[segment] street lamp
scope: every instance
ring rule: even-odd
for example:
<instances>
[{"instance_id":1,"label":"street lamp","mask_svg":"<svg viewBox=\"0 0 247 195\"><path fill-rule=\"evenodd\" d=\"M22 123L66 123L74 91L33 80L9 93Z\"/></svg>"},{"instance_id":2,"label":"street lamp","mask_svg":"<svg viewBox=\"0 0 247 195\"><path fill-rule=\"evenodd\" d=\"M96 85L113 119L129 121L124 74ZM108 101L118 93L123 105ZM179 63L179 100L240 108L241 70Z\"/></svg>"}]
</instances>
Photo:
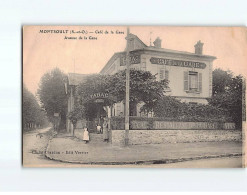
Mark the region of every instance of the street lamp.
<instances>
[{"instance_id":1,"label":"street lamp","mask_svg":"<svg viewBox=\"0 0 247 195\"><path fill-rule=\"evenodd\" d=\"M128 146L129 142L129 107L130 91L130 67L129 44L129 39L128 41L129 35L129 26L127 29L127 34L126 38L127 42L126 53L126 90L125 107L125 146Z\"/></svg>"}]
</instances>

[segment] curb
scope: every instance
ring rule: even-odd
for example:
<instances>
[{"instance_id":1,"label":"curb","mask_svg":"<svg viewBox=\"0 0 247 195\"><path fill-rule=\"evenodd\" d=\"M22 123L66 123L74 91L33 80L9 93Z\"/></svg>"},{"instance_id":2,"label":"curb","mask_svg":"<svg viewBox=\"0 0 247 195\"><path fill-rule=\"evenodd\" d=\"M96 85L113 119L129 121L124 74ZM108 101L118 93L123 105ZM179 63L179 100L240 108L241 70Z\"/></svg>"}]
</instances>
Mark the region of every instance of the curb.
<instances>
[{"instance_id":1,"label":"curb","mask_svg":"<svg viewBox=\"0 0 247 195\"><path fill-rule=\"evenodd\" d=\"M47 152L45 155L47 159L53 160L64 163L76 164L89 165L142 165L161 164L168 164L181 162L197 160L206 159L222 158L227 157L239 157L243 155L238 153L232 154L215 155L207 156L201 156L184 158L172 159L151 160L137 161L116 162L87 162L87 163L79 161L69 161L51 158L52 157L47 156ZM48 145L47 149L49 147Z\"/></svg>"}]
</instances>

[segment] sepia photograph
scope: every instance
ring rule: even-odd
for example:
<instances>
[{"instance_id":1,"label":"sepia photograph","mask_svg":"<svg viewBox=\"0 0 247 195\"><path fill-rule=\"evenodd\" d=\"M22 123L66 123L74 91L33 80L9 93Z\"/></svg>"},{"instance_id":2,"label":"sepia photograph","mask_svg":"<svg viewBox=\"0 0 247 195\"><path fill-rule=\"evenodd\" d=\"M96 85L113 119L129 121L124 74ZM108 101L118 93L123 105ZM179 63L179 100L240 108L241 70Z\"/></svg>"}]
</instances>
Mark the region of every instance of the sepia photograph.
<instances>
[{"instance_id":1,"label":"sepia photograph","mask_svg":"<svg viewBox=\"0 0 247 195\"><path fill-rule=\"evenodd\" d=\"M245 168L245 132L246 110L245 98L246 90L245 79L247 71L247 33L245 27L199 27L167 26L40 26L24 25L22 30L22 167L97 167L170 168Z\"/></svg>"}]
</instances>

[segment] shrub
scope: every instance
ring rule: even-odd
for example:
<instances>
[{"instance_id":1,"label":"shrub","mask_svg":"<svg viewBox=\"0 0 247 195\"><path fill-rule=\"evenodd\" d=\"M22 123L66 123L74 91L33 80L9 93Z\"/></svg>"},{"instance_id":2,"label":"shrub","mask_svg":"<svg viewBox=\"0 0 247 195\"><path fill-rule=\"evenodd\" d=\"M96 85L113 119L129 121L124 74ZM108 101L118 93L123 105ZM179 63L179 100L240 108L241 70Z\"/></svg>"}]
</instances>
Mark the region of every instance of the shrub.
<instances>
[{"instance_id":1,"label":"shrub","mask_svg":"<svg viewBox=\"0 0 247 195\"><path fill-rule=\"evenodd\" d=\"M175 121L196 122L223 122L227 121L231 123L232 119L227 111L227 110L210 105L197 104L193 104L183 103L173 97L167 96L166 96L161 99L157 103L154 108L154 113L155 117L160 117L165 119L166 120L170 118L171 120Z\"/></svg>"},{"instance_id":2,"label":"shrub","mask_svg":"<svg viewBox=\"0 0 247 195\"><path fill-rule=\"evenodd\" d=\"M163 121L186 122L217 122L221 123L228 122L233 122L233 121L229 114L226 110L210 105L195 104L191 104L183 103L176 99L172 97L166 97L161 99L155 107L154 110L155 117L151 118L146 117L142 117L130 116L130 129L133 129L132 121L148 121L146 129L154 129L154 121ZM112 129L123 129L126 127L124 126L125 118L123 117L112 117L111 122L112 120Z\"/></svg>"}]
</instances>

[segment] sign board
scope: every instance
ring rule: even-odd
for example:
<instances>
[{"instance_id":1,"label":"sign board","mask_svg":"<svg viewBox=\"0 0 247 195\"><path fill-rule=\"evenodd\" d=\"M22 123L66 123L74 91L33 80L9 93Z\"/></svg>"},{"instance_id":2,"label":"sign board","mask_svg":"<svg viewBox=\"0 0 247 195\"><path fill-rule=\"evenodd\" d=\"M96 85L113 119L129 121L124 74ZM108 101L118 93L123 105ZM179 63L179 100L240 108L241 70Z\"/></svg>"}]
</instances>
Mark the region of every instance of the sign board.
<instances>
[{"instance_id":1,"label":"sign board","mask_svg":"<svg viewBox=\"0 0 247 195\"><path fill-rule=\"evenodd\" d=\"M109 94L108 96L108 93L97 93L90 95L91 100L92 99L99 98L108 98Z\"/></svg>"},{"instance_id":2,"label":"sign board","mask_svg":"<svg viewBox=\"0 0 247 195\"><path fill-rule=\"evenodd\" d=\"M104 103L104 99L97 99L96 98L95 103Z\"/></svg>"},{"instance_id":3,"label":"sign board","mask_svg":"<svg viewBox=\"0 0 247 195\"><path fill-rule=\"evenodd\" d=\"M206 64L201 62L186 61L182 60L176 60L164 58L159 58L151 57L150 62L153 64L164 65L175 66L184 67L195 68L204 69L206 66Z\"/></svg>"},{"instance_id":4,"label":"sign board","mask_svg":"<svg viewBox=\"0 0 247 195\"><path fill-rule=\"evenodd\" d=\"M130 55L130 64L139 64L141 62L141 58L139 54L137 55ZM125 55L121 57L120 60L120 66L125 66L126 64L126 55Z\"/></svg>"}]
</instances>

